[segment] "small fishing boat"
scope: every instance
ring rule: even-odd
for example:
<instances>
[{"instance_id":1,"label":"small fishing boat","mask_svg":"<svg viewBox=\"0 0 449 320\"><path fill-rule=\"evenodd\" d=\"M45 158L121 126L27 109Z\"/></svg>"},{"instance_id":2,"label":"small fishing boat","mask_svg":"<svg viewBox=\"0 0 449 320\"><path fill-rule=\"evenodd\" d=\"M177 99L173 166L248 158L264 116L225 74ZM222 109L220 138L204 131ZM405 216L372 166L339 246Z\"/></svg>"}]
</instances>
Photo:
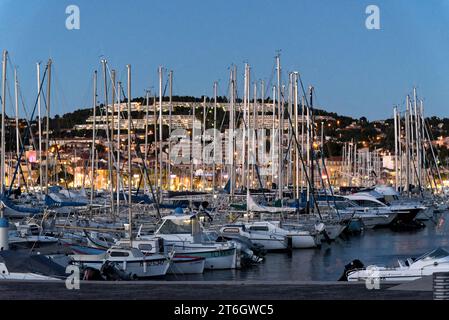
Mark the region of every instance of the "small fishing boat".
<instances>
[{"instance_id":1,"label":"small fishing boat","mask_svg":"<svg viewBox=\"0 0 449 320\"><path fill-rule=\"evenodd\" d=\"M166 216L162 218L162 222L153 235L143 235L137 236L137 239L148 240L155 237L162 238L165 252L168 250L174 250L177 254L186 256L203 257L206 259L205 264L205 269L232 269L239 268L240 255L237 251L237 247L235 243L231 241L225 242L214 242L203 237L202 230L196 215L183 215L181 210L178 214Z\"/></svg>"},{"instance_id":2,"label":"small fishing boat","mask_svg":"<svg viewBox=\"0 0 449 320\"><path fill-rule=\"evenodd\" d=\"M81 267L87 267L101 270L101 269L105 262L113 263L119 267L133 279L165 276L168 270L174 254L174 251L167 256L158 254L146 256L141 251L135 248L130 248L112 247L105 252L95 255L86 254L70 256L72 263Z\"/></svg>"},{"instance_id":3,"label":"small fishing boat","mask_svg":"<svg viewBox=\"0 0 449 320\"><path fill-rule=\"evenodd\" d=\"M206 258L199 256L193 256L185 254L175 254L169 268L166 274L202 274L204 270L205 266L205 262ZM164 240L160 238L155 238L150 240L141 240L137 239L132 241L132 247L136 248L146 255L152 255L160 253L160 250L164 250L162 242ZM129 246L130 244L128 240L122 240L116 243L121 246Z\"/></svg>"}]
</instances>

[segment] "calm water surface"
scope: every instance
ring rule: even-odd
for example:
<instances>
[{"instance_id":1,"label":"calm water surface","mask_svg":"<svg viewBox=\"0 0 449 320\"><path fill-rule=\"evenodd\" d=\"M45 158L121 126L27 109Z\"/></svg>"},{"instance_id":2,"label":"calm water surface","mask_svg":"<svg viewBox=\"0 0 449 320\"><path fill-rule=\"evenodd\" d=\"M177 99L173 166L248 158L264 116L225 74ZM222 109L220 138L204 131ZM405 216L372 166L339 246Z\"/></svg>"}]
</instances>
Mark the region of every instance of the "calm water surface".
<instances>
[{"instance_id":1,"label":"calm water surface","mask_svg":"<svg viewBox=\"0 0 449 320\"><path fill-rule=\"evenodd\" d=\"M165 280L197 280L218 281L229 280L308 281L335 281L341 276L345 265L355 259L359 259L366 265L375 264L382 265L396 265L397 258L417 257L426 252L440 246L449 250L449 212L437 215L434 221L425 222L426 228L414 231L407 231L395 232L388 229L374 230L368 230L358 236L348 236L329 245L324 243L320 249L300 250L294 250L291 254L281 253L268 253L264 262L244 270L226 270L206 271L201 275L170 276Z\"/></svg>"}]
</instances>

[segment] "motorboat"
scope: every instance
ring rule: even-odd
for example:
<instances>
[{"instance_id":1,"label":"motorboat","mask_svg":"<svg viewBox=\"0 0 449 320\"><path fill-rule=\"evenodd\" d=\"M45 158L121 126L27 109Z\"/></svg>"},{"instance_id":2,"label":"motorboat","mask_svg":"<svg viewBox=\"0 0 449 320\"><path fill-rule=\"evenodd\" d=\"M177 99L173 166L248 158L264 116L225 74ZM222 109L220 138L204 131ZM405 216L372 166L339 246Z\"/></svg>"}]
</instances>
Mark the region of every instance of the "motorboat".
<instances>
[{"instance_id":1,"label":"motorboat","mask_svg":"<svg viewBox=\"0 0 449 320\"><path fill-rule=\"evenodd\" d=\"M379 279L380 281L391 282L404 282L419 279L424 276L429 276L437 272L449 272L449 252L442 248L437 248L417 258L410 258L403 260L398 260L398 265L394 267L387 267L374 265L366 267L367 268L349 270L345 273L348 281L365 281L371 279Z\"/></svg>"},{"instance_id":2,"label":"motorboat","mask_svg":"<svg viewBox=\"0 0 449 320\"><path fill-rule=\"evenodd\" d=\"M257 221L255 222L247 222L242 225L228 226L222 227L219 231L223 234L239 232L239 234L245 236L253 242L253 243L261 245L268 251L279 251L291 249L310 248L314 248L318 246L319 240L317 236L312 235L309 231L293 230L286 230L280 227L280 221Z\"/></svg>"},{"instance_id":3,"label":"motorboat","mask_svg":"<svg viewBox=\"0 0 449 320\"><path fill-rule=\"evenodd\" d=\"M167 272L170 266L174 253L172 252L166 256L161 254L145 255L138 249L134 248L128 248L113 246L104 253L96 254L78 254L70 256L72 264L85 268L87 267L100 270L106 262L115 264L117 266L124 272L129 275L131 279L157 277L164 276Z\"/></svg>"},{"instance_id":4,"label":"motorboat","mask_svg":"<svg viewBox=\"0 0 449 320\"><path fill-rule=\"evenodd\" d=\"M185 254L179 254L175 253L169 268L166 274L202 274L204 270L206 258L201 256L193 256ZM146 255L152 255L160 253L161 250L164 251L163 240L162 238L152 238L154 239L142 240L144 239L133 240L130 244L129 240L121 240L117 242L117 245L124 246L131 246L138 249Z\"/></svg>"},{"instance_id":5,"label":"motorboat","mask_svg":"<svg viewBox=\"0 0 449 320\"><path fill-rule=\"evenodd\" d=\"M365 192L361 192L350 195L345 196L345 198L355 202L358 206L367 208L386 209L390 209L392 213L397 214L394 218L391 223L410 223L415 219L419 212L427 208L418 203L409 203L387 204L381 201L382 195L377 196L373 195L374 191L369 193Z\"/></svg>"},{"instance_id":6,"label":"motorboat","mask_svg":"<svg viewBox=\"0 0 449 320\"><path fill-rule=\"evenodd\" d=\"M177 255L200 257L206 258L205 265L205 269L234 269L240 267L240 254L237 249L237 245L233 241L221 242L215 242L203 236L202 228L195 214L189 215L183 214L181 209L177 214L170 215L163 217L161 223L153 235L139 235L135 238L142 240L154 239L154 237L162 238L165 250L174 250Z\"/></svg>"}]
</instances>

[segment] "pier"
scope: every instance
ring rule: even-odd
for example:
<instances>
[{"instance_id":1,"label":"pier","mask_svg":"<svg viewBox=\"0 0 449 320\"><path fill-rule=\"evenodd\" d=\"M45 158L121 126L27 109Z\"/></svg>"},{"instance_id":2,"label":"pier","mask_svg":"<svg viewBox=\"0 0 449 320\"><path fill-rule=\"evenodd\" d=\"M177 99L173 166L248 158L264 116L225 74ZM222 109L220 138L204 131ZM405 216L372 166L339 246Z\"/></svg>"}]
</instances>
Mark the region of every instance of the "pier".
<instances>
[{"instance_id":1,"label":"pier","mask_svg":"<svg viewBox=\"0 0 449 320\"><path fill-rule=\"evenodd\" d=\"M364 283L332 282L306 282L284 281L269 282L259 281L209 281L205 282L191 281L164 281L100 282L93 281L87 282L81 282L79 290L67 290L64 281L59 282L27 281L2 281L0 288L0 299L5 300L25 299L42 300L54 299L59 300L119 300L123 299L130 300L432 300L432 289L420 284L414 286L410 282L406 290L402 289L396 284L381 284L380 290L368 290Z\"/></svg>"}]
</instances>

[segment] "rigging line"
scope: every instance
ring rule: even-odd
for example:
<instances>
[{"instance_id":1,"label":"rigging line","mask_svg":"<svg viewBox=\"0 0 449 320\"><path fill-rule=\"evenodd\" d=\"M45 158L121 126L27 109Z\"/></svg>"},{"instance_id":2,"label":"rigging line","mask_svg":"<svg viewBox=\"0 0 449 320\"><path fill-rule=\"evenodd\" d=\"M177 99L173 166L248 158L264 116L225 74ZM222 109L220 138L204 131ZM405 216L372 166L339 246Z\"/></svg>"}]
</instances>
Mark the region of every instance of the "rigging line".
<instances>
[{"instance_id":1,"label":"rigging line","mask_svg":"<svg viewBox=\"0 0 449 320\"><path fill-rule=\"evenodd\" d=\"M307 168L304 161L302 153L300 147L293 125L291 118L289 113L287 113L288 117L287 117L289 122L293 129L292 132L293 137L295 142L299 157L301 161L305 175L306 181L309 186L310 189L313 190L313 187L310 179L307 173ZM315 195L312 191L311 195L314 201L313 201L315 206L316 206L317 211L320 218L322 221L322 218L320 210L317 202L315 198Z\"/></svg>"},{"instance_id":2,"label":"rigging line","mask_svg":"<svg viewBox=\"0 0 449 320\"><path fill-rule=\"evenodd\" d=\"M328 175L327 168L324 164L325 171L326 169L326 174L328 178L328 183L330 187L330 189L331 195L334 200L334 206L336 207L337 213L339 216L339 212L336 203L335 197L333 192L333 188L331 186L330 181ZM312 135L312 142L314 138L316 134L315 135L314 122L315 122L314 117L313 108L311 108L312 110L312 128L307 127L307 131ZM306 97L306 94L301 76L299 74L299 79L301 87L304 97ZM310 108L309 104L308 99L304 99L306 103L307 108ZM312 160L315 156L315 153L312 147L312 156L311 154ZM321 152L323 152L322 145L321 148ZM291 123L291 121L290 116L289 114L289 119ZM295 135L295 140L297 144L297 142L296 137Z\"/></svg>"},{"instance_id":3,"label":"rigging line","mask_svg":"<svg viewBox=\"0 0 449 320\"><path fill-rule=\"evenodd\" d=\"M35 101L35 103L32 114L31 113L30 123L33 121L35 112L37 107L39 97L41 94L43 87L44 80L45 80L48 69L48 63L45 68L41 82L39 91ZM22 145L18 159L18 163L15 168L13 176L11 180L9 188L7 193L8 197L10 195L12 190L13 184L17 175L18 167L19 169L20 160L22 156L25 149L24 150L24 145ZM33 128L29 127L29 130L27 130L25 135L24 140L26 140L28 133Z\"/></svg>"},{"instance_id":4,"label":"rigging line","mask_svg":"<svg viewBox=\"0 0 449 320\"><path fill-rule=\"evenodd\" d=\"M161 218L160 207L158 197L155 196L153 184L151 182L150 178L150 173L146 165L143 160L144 160L144 157L141 151L140 144L139 140L137 136L137 131L134 126L134 122L132 120L131 125L131 126L134 132L134 137L136 146L134 151L135 151L136 156L140 158L142 160L144 172L146 173L152 196L154 203L155 201L158 218L159 219ZM125 97L124 88L121 88L123 92L123 96ZM132 195L130 195L129 194L130 200ZM127 129L130 130L130 128ZM130 159L127 160L130 161Z\"/></svg>"},{"instance_id":5,"label":"rigging line","mask_svg":"<svg viewBox=\"0 0 449 320\"><path fill-rule=\"evenodd\" d=\"M28 119L29 119L29 116L25 101L24 102L23 92L22 92L20 84L18 86L19 90L19 94L23 110L24 110L25 118L24 120L26 121L28 127L29 126L31 128L31 124ZM37 148L35 136L32 130L31 129L30 135L30 136L34 150L37 150ZM21 135L20 138L22 139ZM24 143L25 141L21 142ZM23 132L22 134L24 134Z\"/></svg>"},{"instance_id":6,"label":"rigging line","mask_svg":"<svg viewBox=\"0 0 449 320\"><path fill-rule=\"evenodd\" d=\"M66 107L68 110L68 105L67 100L64 93L63 87L58 77L58 71L57 66L56 64L52 64L52 76L54 77L55 87L56 90L54 90L55 96L55 102L59 102L59 104L62 104L62 109L63 111Z\"/></svg>"},{"instance_id":7,"label":"rigging line","mask_svg":"<svg viewBox=\"0 0 449 320\"><path fill-rule=\"evenodd\" d=\"M339 209L338 209L333 191L332 185L331 185L328 171L324 159L324 142L323 140L323 145L320 145L320 150L323 167L324 171L325 169L327 183L328 183L332 198L333 198L334 206L339 217L340 217ZM318 100L315 89L312 93L317 102L319 101ZM315 113L312 113L312 118L313 116L312 123L316 122L315 121ZM314 136L318 135L317 134L316 129L314 129L313 132ZM330 152L330 148L328 144L327 146L329 154ZM318 162L318 169L321 170L319 164ZM329 202L326 196L328 203L329 206Z\"/></svg>"}]
</instances>

